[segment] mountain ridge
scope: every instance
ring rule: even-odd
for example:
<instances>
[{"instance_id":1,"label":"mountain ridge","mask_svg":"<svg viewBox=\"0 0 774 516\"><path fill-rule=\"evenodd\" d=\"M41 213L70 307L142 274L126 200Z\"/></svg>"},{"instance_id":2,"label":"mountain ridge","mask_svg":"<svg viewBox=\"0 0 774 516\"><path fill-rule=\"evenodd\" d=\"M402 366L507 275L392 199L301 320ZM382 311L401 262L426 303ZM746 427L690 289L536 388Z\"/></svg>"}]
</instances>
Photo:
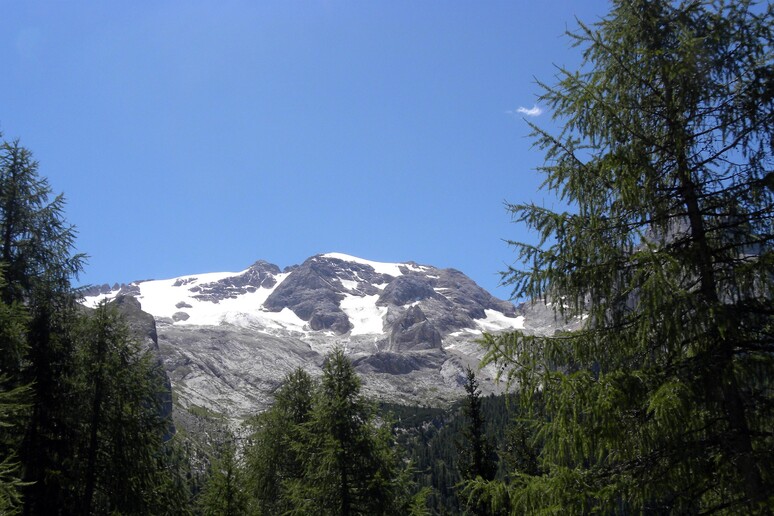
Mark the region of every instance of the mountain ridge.
<instances>
[{"instance_id":1,"label":"mountain ridge","mask_svg":"<svg viewBox=\"0 0 774 516\"><path fill-rule=\"evenodd\" d=\"M160 280L146 280L119 285L94 287L84 290L84 304L91 306L100 301L126 295L136 298L144 311L152 315L158 330L159 352L181 407L202 406L238 420L269 406L271 394L287 373L300 366L314 375L318 374L325 355L337 346L344 349L363 379L366 394L387 401L440 405L462 396L465 366L476 367L483 353L474 340L484 333L524 328L524 315L511 303L497 299L455 268L442 269L413 262L394 263L378 262L339 253L328 253L311 256L301 264L283 268L260 259L242 271L195 274ZM492 366L480 372L484 392L500 392L502 388L493 382L496 372Z\"/></svg>"}]
</instances>

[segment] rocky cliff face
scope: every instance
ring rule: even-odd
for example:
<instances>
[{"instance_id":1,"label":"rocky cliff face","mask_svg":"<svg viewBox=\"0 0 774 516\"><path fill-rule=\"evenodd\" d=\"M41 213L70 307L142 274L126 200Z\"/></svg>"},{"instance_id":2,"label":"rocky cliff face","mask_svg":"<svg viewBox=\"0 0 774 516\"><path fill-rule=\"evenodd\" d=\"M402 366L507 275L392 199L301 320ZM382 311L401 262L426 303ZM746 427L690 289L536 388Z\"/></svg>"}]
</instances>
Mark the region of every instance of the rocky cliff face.
<instances>
[{"instance_id":1,"label":"rocky cliff face","mask_svg":"<svg viewBox=\"0 0 774 516\"><path fill-rule=\"evenodd\" d=\"M164 387L157 395L161 406L161 417L168 420L170 425L164 438L169 438L176 432L172 420L173 407L172 388L169 376L166 372L159 347L155 320L153 316L143 311L139 302L134 297L121 294L115 296L111 302L125 321L132 336L141 346L142 350L150 353L154 358L158 367L154 369L154 374L158 374ZM121 286L117 286L115 291L121 291ZM89 313L88 308L83 309Z\"/></svg>"},{"instance_id":2,"label":"rocky cliff face","mask_svg":"<svg viewBox=\"0 0 774 516\"><path fill-rule=\"evenodd\" d=\"M485 331L493 332L525 327L525 312L490 295L459 271L412 263L382 263L334 253L310 257L300 265L283 270L262 260L238 273L213 273L95 288L86 293L85 305L121 295L131 296L122 302L136 313L135 299L151 317L156 327L159 353L181 406L202 406L237 419L264 409L285 375L299 366L317 376L325 354L338 345L349 355L363 379L365 392L385 400L436 405L463 396L464 366L476 366L483 353L474 341ZM484 392L497 391L493 370L483 370L480 375ZM549 326L548 312L535 318L537 332L544 323ZM137 326L144 319L134 314ZM151 319L146 317L144 323L149 330Z\"/></svg>"}]
</instances>

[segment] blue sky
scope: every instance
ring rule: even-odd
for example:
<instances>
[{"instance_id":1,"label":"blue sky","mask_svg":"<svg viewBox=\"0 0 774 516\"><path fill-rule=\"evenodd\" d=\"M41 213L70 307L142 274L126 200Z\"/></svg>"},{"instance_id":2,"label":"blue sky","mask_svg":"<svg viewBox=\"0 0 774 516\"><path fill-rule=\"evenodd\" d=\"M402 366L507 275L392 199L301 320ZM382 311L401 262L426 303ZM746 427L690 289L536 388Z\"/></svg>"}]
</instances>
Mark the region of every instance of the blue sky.
<instances>
[{"instance_id":1,"label":"blue sky","mask_svg":"<svg viewBox=\"0 0 774 516\"><path fill-rule=\"evenodd\" d=\"M4 59L0 93L0 131L31 149L54 190L66 194L68 220L78 228L77 248L90 257L79 283L111 283L212 271L241 270L259 258L287 267L317 253L342 252L377 261L408 261L460 269L499 297L508 298L510 289L498 286L500 272L516 258L503 239L530 239L524 229L511 223L503 201L552 204L534 170L543 158L532 146L523 112L536 106L537 78L552 83L556 64L575 68L580 58L562 32L576 26L575 17L592 23L609 10L608 2L597 0L476 2L466 1L222 1L49 2L0 0L0 54ZM543 105L543 113L530 119L548 128L554 123Z\"/></svg>"}]
</instances>

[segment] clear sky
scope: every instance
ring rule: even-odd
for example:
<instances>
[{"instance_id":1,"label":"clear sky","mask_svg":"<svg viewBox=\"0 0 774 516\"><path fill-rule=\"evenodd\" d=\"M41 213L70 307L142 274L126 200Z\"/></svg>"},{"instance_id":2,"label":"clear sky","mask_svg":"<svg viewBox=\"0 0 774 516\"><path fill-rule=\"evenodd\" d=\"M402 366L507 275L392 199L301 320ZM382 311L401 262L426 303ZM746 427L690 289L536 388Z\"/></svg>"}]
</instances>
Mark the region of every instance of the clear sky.
<instances>
[{"instance_id":1,"label":"clear sky","mask_svg":"<svg viewBox=\"0 0 774 516\"><path fill-rule=\"evenodd\" d=\"M580 58L563 31L576 26L575 17L592 23L609 11L609 2L599 0L421 1L179 1L83 2L0 0L0 54L4 58L0 86L0 131L31 149L54 190L66 194L68 220L78 228L77 249L89 255L88 267L77 283L101 284L214 271L239 271L261 258L285 268L317 253L342 252L377 261L408 261L457 268L499 297L508 298L511 290L498 286L500 272L516 258L503 239L529 239L523 228L511 223L503 201L553 203L538 187L541 179L534 171L543 156L531 146L525 117L547 127L553 123L545 105L536 107L537 79L552 82L557 64L575 68Z\"/></svg>"}]
</instances>

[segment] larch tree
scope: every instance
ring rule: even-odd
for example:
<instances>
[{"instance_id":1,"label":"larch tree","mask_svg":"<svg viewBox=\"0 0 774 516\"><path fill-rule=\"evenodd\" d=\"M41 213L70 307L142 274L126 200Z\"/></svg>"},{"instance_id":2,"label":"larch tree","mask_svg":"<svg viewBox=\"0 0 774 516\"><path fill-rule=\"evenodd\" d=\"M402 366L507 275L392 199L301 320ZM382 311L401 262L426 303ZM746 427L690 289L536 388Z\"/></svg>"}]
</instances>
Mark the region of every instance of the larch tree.
<instances>
[{"instance_id":1,"label":"larch tree","mask_svg":"<svg viewBox=\"0 0 774 516\"><path fill-rule=\"evenodd\" d=\"M163 439L170 422L163 416L161 392L166 388L150 354L142 349L114 304L103 301L93 312L82 316L76 333L78 344L72 382L76 386L80 409L79 447L73 462L77 464L79 492L79 512L84 514L99 513L149 513L157 511L156 507L170 502L161 498L162 488L169 480L163 455Z\"/></svg>"},{"instance_id":2,"label":"larch tree","mask_svg":"<svg viewBox=\"0 0 774 516\"><path fill-rule=\"evenodd\" d=\"M0 366L0 514L17 514L22 509L22 489L25 485L21 480L21 471L17 453L25 420L27 404L29 400L29 386L17 384L9 373L18 370L18 365L26 347L25 331L27 320L26 311L17 302L9 305L0 300L0 356L5 358ZM0 287L4 286L3 270L0 266Z\"/></svg>"},{"instance_id":3,"label":"larch tree","mask_svg":"<svg viewBox=\"0 0 774 516\"><path fill-rule=\"evenodd\" d=\"M163 498L165 493L178 492L168 480L162 439L170 424L162 419L160 391L164 389L156 363L143 353L114 309L102 305L91 317L78 303L78 293L69 283L82 268L83 256L73 252L75 229L65 221L63 196L53 196L47 180L38 175L38 167L30 152L16 142L0 142L0 428L0 513L19 511L31 515L111 513L170 513L161 504L177 509L182 507Z\"/></svg>"},{"instance_id":4,"label":"larch tree","mask_svg":"<svg viewBox=\"0 0 774 516\"><path fill-rule=\"evenodd\" d=\"M210 465L210 471L199 500L199 509L204 516L240 516L248 514L249 499L244 478L244 472L233 435L229 434L227 440L219 446L218 455L212 459ZM272 514L272 511L258 510L258 514Z\"/></svg>"},{"instance_id":5,"label":"larch tree","mask_svg":"<svg viewBox=\"0 0 774 516\"><path fill-rule=\"evenodd\" d=\"M46 179L39 176L38 166L29 150L21 146L18 141L8 142L0 143L0 264L3 268L5 281L0 288L0 300L8 306L23 306L27 316L22 340L3 341L2 368L8 379L8 387L30 385L29 416L24 425L18 454L23 477L26 482L24 513L55 514L75 499L65 467L73 453L72 444L77 425L72 411L68 409L72 392L69 387L68 377L72 367L74 344L70 334L70 325L76 310L75 296L69 282L82 268L83 256L73 253L75 231L63 218L64 201L62 195L54 196Z\"/></svg>"},{"instance_id":6,"label":"larch tree","mask_svg":"<svg viewBox=\"0 0 774 516\"><path fill-rule=\"evenodd\" d=\"M457 466L463 482L486 482L494 480L498 467L498 458L496 450L486 432L486 423L482 408L481 393L475 373L471 368L467 366L465 386L466 396L463 401L462 411L466 424L462 431L462 439L455 443L458 450L458 461ZM469 513L483 516L491 513L487 504L483 503L474 496L464 497Z\"/></svg>"},{"instance_id":7,"label":"larch tree","mask_svg":"<svg viewBox=\"0 0 774 516\"><path fill-rule=\"evenodd\" d=\"M466 367L466 382L464 386L466 393L463 403L462 411L467 423L463 431L464 442L462 441L457 443L459 458L458 467L463 480L470 480L479 477L485 480L493 480L497 472L497 455L494 447L486 434L485 421L481 405L481 393L475 373L471 368Z\"/></svg>"},{"instance_id":8,"label":"larch tree","mask_svg":"<svg viewBox=\"0 0 774 516\"><path fill-rule=\"evenodd\" d=\"M615 0L607 17L570 35L585 57L578 71L560 70L555 84L544 86L543 101L563 127L556 135L533 126L537 146L546 153L544 187L568 206L564 212L529 203L509 206L515 220L538 232L539 244L513 242L525 267L513 267L504 277L514 288L514 298L552 299L559 318L584 318L581 330L549 336L528 336L518 331L484 338L487 362L499 364L519 391L526 407L539 395L540 474L515 473L503 497L502 486L480 486L479 494L507 501L513 513L566 510L571 512L750 513L771 511L774 504L774 177L772 153L774 142L774 71L772 67L772 4L756 5L750 1L681 0Z\"/></svg>"},{"instance_id":9,"label":"larch tree","mask_svg":"<svg viewBox=\"0 0 774 516\"><path fill-rule=\"evenodd\" d=\"M282 514L291 508L288 490L291 484L300 480L304 473L304 457L298 455L304 439L304 425L310 420L315 388L314 381L306 371L299 368L286 376L282 385L275 393L274 404L265 412L253 418L249 423L251 432L245 452L246 472L248 491L256 510L261 514Z\"/></svg>"},{"instance_id":10,"label":"larch tree","mask_svg":"<svg viewBox=\"0 0 774 516\"><path fill-rule=\"evenodd\" d=\"M401 465L395 450L391 448L390 429L388 425L378 425L375 419L375 408L360 395L361 383L352 364L341 349L337 349L326 357L321 383L315 394L309 420L303 426L303 435L293 444L303 464L302 477L288 482L288 492L292 507L290 514L384 515L391 514L422 514L426 492L421 492L413 496L409 471Z\"/></svg>"}]
</instances>

